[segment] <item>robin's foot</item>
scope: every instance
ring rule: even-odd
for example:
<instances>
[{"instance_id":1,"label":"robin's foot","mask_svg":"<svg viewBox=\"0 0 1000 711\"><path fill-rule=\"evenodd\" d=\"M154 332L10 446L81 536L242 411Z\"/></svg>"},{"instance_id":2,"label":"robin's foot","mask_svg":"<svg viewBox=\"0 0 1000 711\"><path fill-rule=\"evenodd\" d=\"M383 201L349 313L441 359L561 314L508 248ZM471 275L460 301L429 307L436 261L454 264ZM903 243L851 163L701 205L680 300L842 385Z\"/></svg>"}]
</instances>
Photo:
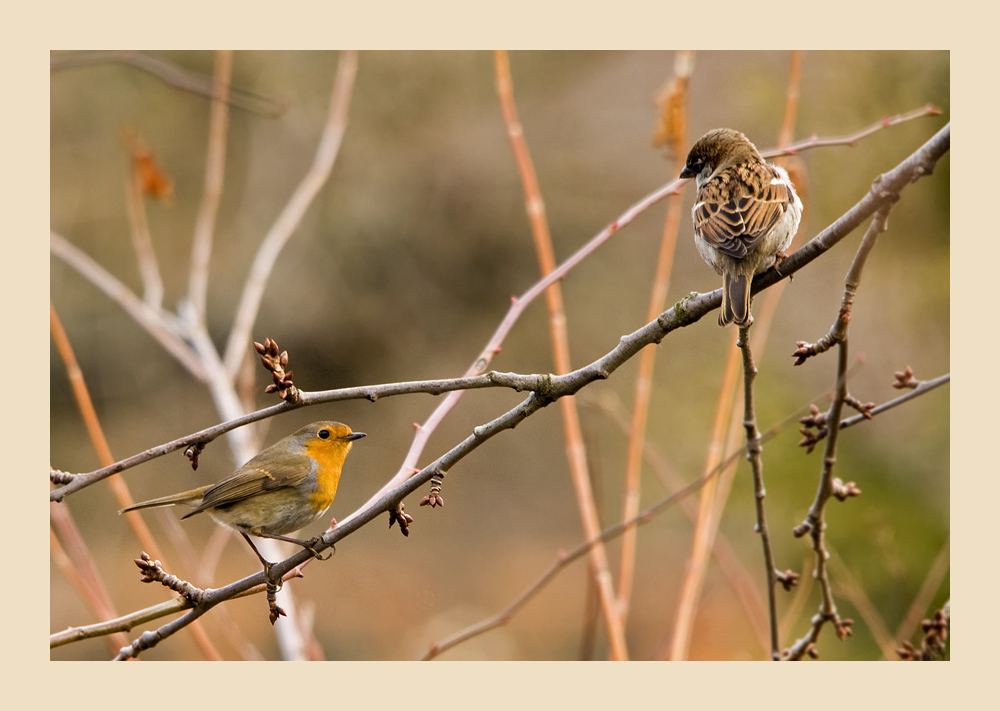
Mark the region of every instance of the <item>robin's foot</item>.
<instances>
[{"instance_id":1,"label":"robin's foot","mask_svg":"<svg viewBox=\"0 0 1000 711\"><path fill-rule=\"evenodd\" d=\"M323 561L329 559L334 554L332 552L324 557L314 546L321 542L321 537L316 537L308 541L301 544L304 548L312 553L317 560Z\"/></svg>"}]
</instances>

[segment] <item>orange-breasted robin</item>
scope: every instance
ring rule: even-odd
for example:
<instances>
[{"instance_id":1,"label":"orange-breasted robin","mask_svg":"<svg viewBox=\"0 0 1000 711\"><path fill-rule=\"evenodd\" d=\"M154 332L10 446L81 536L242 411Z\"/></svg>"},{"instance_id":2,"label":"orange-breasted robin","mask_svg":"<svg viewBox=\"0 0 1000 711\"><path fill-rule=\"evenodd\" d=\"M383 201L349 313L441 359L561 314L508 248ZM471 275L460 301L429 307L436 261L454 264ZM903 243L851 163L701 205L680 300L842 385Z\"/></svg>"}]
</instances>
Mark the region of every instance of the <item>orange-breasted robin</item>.
<instances>
[{"instance_id":1,"label":"orange-breasted robin","mask_svg":"<svg viewBox=\"0 0 1000 711\"><path fill-rule=\"evenodd\" d=\"M119 513L141 509L179 504L195 508L182 519L205 511L217 522L240 533L258 556L268 575L272 564L262 556L248 535L283 540L300 545L318 555L312 548L313 543L286 536L322 516L332 504L336 494L344 461L354 441L366 436L338 422L320 421L306 426L265 449L218 483L136 504L123 509Z\"/></svg>"}]
</instances>

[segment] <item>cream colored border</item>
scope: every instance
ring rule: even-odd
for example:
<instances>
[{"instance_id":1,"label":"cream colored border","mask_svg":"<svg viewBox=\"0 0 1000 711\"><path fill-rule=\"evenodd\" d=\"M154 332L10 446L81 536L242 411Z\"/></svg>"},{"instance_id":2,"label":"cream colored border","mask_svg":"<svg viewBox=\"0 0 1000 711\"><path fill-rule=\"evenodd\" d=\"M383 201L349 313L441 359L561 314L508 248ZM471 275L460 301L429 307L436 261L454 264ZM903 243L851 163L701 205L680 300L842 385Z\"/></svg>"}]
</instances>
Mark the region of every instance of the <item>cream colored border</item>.
<instances>
[{"instance_id":1,"label":"cream colored border","mask_svg":"<svg viewBox=\"0 0 1000 711\"><path fill-rule=\"evenodd\" d=\"M995 697L989 669L996 615L987 607L995 597L995 553L989 544L998 468L991 451L993 421L978 414L993 401L994 303L979 293L996 286L995 178L996 12L979 3L902 3L888 10L873 2L828 4L811 11L798 4L627 2L408 2L370 3L92 2L19 4L5 10L5 41L0 64L4 86L2 191L5 214L3 297L7 319L7 399L4 447L9 456L4 585L4 697L45 707L181 703L197 708L240 708L247 705L470 708L605 708L654 707L738 708L806 704L813 708L932 706L978 696ZM953 663L928 666L852 664L850 669L828 665L689 664L682 669L668 664L590 665L568 663L350 664L285 671L272 664L269 675L245 665L101 666L47 662L47 541L42 453L48 450L47 378L33 367L49 340L44 311L48 281L48 49L115 47L198 48L225 46L264 48L494 48L664 48L705 45L718 48L792 46L843 48L855 43L888 48L952 48L952 112L957 116L953 196L974 195L985 210L971 210L972 200L954 200L953 321L953 507L956 632ZM985 138L973 149L969 136Z\"/></svg>"}]
</instances>

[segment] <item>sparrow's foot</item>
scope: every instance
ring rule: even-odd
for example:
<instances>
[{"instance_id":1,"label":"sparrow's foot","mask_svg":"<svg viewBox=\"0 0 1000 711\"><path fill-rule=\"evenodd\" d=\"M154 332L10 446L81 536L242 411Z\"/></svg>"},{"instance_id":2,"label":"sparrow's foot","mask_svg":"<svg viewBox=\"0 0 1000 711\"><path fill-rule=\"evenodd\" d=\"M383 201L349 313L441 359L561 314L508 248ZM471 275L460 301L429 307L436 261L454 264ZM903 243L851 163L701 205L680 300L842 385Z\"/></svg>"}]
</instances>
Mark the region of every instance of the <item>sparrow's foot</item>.
<instances>
[{"instance_id":1,"label":"sparrow's foot","mask_svg":"<svg viewBox=\"0 0 1000 711\"><path fill-rule=\"evenodd\" d=\"M781 272L780 265L783 260L787 259L789 255L782 251L780 251L775 254L774 269L779 275L784 276ZM792 276L789 274L789 278L791 281Z\"/></svg>"}]
</instances>

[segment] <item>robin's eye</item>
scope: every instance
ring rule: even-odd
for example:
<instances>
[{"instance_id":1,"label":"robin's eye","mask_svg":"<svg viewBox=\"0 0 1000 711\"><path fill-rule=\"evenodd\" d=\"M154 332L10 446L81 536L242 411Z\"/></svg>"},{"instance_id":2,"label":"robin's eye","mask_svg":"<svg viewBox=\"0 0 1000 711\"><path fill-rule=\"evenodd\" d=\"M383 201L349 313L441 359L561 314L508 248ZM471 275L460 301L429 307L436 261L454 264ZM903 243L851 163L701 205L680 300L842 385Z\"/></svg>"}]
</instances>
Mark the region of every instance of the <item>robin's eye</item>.
<instances>
[{"instance_id":1,"label":"robin's eye","mask_svg":"<svg viewBox=\"0 0 1000 711\"><path fill-rule=\"evenodd\" d=\"M330 430L326 429L322 429L318 432L318 436L322 439L328 439L331 435L331 434Z\"/></svg>"}]
</instances>

